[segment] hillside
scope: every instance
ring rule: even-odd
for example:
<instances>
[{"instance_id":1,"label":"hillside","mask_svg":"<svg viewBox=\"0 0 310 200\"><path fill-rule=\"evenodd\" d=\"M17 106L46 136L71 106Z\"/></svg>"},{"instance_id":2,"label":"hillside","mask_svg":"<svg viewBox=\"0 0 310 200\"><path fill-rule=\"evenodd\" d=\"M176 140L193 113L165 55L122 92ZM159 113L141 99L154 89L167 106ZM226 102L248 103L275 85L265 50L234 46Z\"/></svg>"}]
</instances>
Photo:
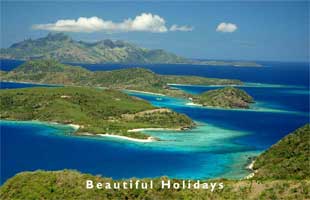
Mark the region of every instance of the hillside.
<instances>
[{"instance_id":1,"label":"hillside","mask_svg":"<svg viewBox=\"0 0 310 200\"><path fill-rule=\"evenodd\" d=\"M68 36L62 33L50 33L45 37L33 40L31 39L16 43L5 49L1 49L0 58L25 60L34 59L54 59L63 62L88 63L132 63L136 64L141 63L184 63L189 61L186 59L159 49L153 50L142 48L127 42L118 40L114 41L107 39L92 43L80 41L75 41Z\"/></svg>"},{"instance_id":2,"label":"hillside","mask_svg":"<svg viewBox=\"0 0 310 200\"><path fill-rule=\"evenodd\" d=\"M27 82L51 84L78 85L83 86L88 86L105 87L117 89L126 89L139 90L167 94L173 96L184 96L185 94L178 90L173 90L166 84L171 83L187 84L204 85L217 85L238 84L242 84L242 82L238 80L208 78L193 76L182 76L160 75L155 73L150 70L142 68L133 68L109 71L101 71L93 72L80 67L62 64L54 60L34 60L26 62L15 69L7 73L0 74L2 80L21 82Z\"/></svg>"},{"instance_id":3,"label":"hillside","mask_svg":"<svg viewBox=\"0 0 310 200\"><path fill-rule=\"evenodd\" d=\"M304 126L291 133L282 139L271 147L257 158L256 159L253 168L255 170L255 174L254 178L259 179L310 179L310 123Z\"/></svg>"},{"instance_id":4,"label":"hillside","mask_svg":"<svg viewBox=\"0 0 310 200\"><path fill-rule=\"evenodd\" d=\"M137 138L147 138L148 136L142 133L132 132L128 132L128 130L139 128L171 128L175 129L190 128L194 126L193 121L185 115L177 113L167 109L158 109L146 101L132 97L115 90L106 89L106 90L82 87L54 87L52 88L34 88L20 89L0 90L0 113L1 119L16 120L36 120L48 122L56 122L66 124L78 124L80 127L75 134L87 133L98 134L113 134L127 136Z\"/></svg>"},{"instance_id":5,"label":"hillside","mask_svg":"<svg viewBox=\"0 0 310 200\"><path fill-rule=\"evenodd\" d=\"M251 180L227 180L223 179L211 180L200 180L200 183L223 183L223 189L216 188L212 193L210 189L161 189L161 180L167 181L167 177L154 178L150 179L139 179L140 183L153 181L154 189L144 190L140 188L136 189L86 189L86 180L91 180L95 183L110 183L111 185L119 181L99 176L95 176L88 174L83 174L79 172L70 170L54 171L45 171L23 172L18 174L6 181L0 189L2 199L6 200L17 199L96 199L100 200L111 199L127 199L131 200L138 199L164 200L169 199L199 199L206 200L210 199L223 200L229 199L233 200L240 199L246 200L271 199L310 199L309 152L309 143L310 125L308 124L285 137L265 152L258 157L254 167L257 171L256 175ZM181 183L183 180L170 179L172 183ZM138 179L132 178L133 182ZM130 180L122 180L127 182Z\"/></svg>"},{"instance_id":6,"label":"hillside","mask_svg":"<svg viewBox=\"0 0 310 200\"><path fill-rule=\"evenodd\" d=\"M148 199L153 200L183 199L220 200L229 200L280 199L309 199L310 195L309 189L310 187L310 180L295 181L293 180L269 181L264 181L258 182L245 180L241 181L223 180L203 180L200 182L209 183L209 189L161 189L161 180L167 181L167 177L151 179L139 179L138 180L149 183L152 179L154 184L154 189L142 190L144 189L86 189L86 180L92 180L96 183L111 183L111 185L119 181L106 178L85 174L70 170L65 170L61 171L42 171L26 172L20 173L7 181L0 187L1 196L3 200L21 199L40 199L44 200L57 199L61 199L65 200L70 199L80 200L91 199L102 200L117 199L140 200ZM218 189L218 186L212 193L210 183L223 183L224 189ZM170 179L174 183L181 183L182 180ZM133 183L137 180L133 178ZM121 180L128 182L130 180Z\"/></svg>"},{"instance_id":7,"label":"hillside","mask_svg":"<svg viewBox=\"0 0 310 200\"><path fill-rule=\"evenodd\" d=\"M244 91L240 89L232 87L227 87L223 88L214 90L210 90L201 94L197 95L193 98L193 102L205 106L219 107L226 108L249 108L249 104L254 102L253 98L248 94Z\"/></svg>"}]
</instances>

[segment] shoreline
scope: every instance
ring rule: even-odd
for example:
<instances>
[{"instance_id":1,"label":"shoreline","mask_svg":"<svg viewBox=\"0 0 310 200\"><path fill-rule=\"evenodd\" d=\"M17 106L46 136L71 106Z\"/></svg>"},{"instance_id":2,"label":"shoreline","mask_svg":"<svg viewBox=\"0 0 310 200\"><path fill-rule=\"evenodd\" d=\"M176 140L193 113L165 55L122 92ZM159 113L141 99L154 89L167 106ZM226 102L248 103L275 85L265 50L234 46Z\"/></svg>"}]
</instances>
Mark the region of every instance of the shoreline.
<instances>
[{"instance_id":1,"label":"shoreline","mask_svg":"<svg viewBox=\"0 0 310 200\"><path fill-rule=\"evenodd\" d=\"M150 136L146 139L142 139L134 138L126 136L117 135L109 134L96 134L85 132L80 133L76 133L76 132L78 129L83 127L83 126L76 124L66 124L55 122L50 122L35 120L24 121L16 120L5 120L1 119L0 121L16 123L31 123L42 124L48 126L67 126L73 129L73 131L74 135L79 136L87 136L98 137L96 136L105 137L109 137L121 139L136 142L141 142L143 143L148 142L152 142L159 141L154 137ZM155 128L157 130L161 128ZM135 130L137 129L133 129L131 130ZM130 132L134 132L136 131L132 131ZM152 129L154 128L149 128Z\"/></svg>"},{"instance_id":2,"label":"shoreline","mask_svg":"<svg viewBox=\"0 0 310 200\"><path fill-rule=\"evenodd\" d=\"M206 106L201 105L203 104L198 104L191 102L189 102L184 105L193 106L206 107Z\"/></svg>"},{"instance_id":3,"label":"shoreline","mask_svg":"<svg viewBox=\"0 0 310 200\"><path fill-rule=\"evenodd\" d=\"M171 86L183 86L198 87L228 87L226 86L238 87L243 86L244 83L242 81L242 84L230 84L214 85L215 84L207 85L191 84L181 84L169 83L166 85Z\"/></svg>"},{"instance_id":4,"label":"shoreline","mask_svg":"<svg viewBox=\"0 0 310 200\"><path fill-rule=\"evenodd\" d=\"M96 134L85 132L83 133L78 133L77 135L81 136L85 136L98 137L96 138L103 137L107 137L120 139L134 142L145 143L153 142L157 141L156 138L150 136L146 139L143 139L133 138L125 136L109 134Z\"/></svg>"},{"instance_id":5,"label":"shoreline","mask_svg":"<svg viewBox=\"0 0 310 200\"><path fill-rule=\"evenodd\" d=\"M126 132L135 132L150 131L162 131L166 130L173 131L180 131L183 129L181 128L138 128L134 129L131 129Z\"/></svg>"},{"instance_id":6,"label":"shoreline","mask_svg":"<svg viewBox=\"0 0 310 200\"><path fill-rule=\"evenodd\" d=\"M62 84L58 84L42 83L33 82L19 81L15 81L5 80L1 80L1 82L15 83L24 84L40 85L41 86L55 86L53 87L58 86L66 86Z\"/></svg>"},{"instance_id":7,"label":"shoreline","mask_svg":"<svg viewBox=\"0 0 310 200\"><path fill-rule=\"evenodd\" d=\"M255 172L257 171L253 170L253 169L255 161L256 160L252 160L250 164L247 166L246 167L247 171L248 170L252 172L243 178L244 179L250 179L254 177L255 176Z\"/></svg>"},{"instance_id":8,"label":"shoreline","mask_svg":"<svg viewBox=\"0 0 310 200\"><path fill-rule=\"evenodd\" d=\"M151 136L146 139L141 139L133 138L125 136L118 135L108 134L95 134L100 136L103 137L107 137L121 139L127 140L135 142L146 143L158 141L153 137L151 137Z\"/></svg>"},{"instance_id":9,"label":"shoreline","mask_svg":"<svg viewBox=\"0 0 310 200\"><path fill-rule=\"evenodd\" d=\"M137 90L125 89L123 89L124 91L133 92L147 94L155 95L160 96L168 96L160 93L158 93L150 92Z\"/></svg>"}]
</instances>

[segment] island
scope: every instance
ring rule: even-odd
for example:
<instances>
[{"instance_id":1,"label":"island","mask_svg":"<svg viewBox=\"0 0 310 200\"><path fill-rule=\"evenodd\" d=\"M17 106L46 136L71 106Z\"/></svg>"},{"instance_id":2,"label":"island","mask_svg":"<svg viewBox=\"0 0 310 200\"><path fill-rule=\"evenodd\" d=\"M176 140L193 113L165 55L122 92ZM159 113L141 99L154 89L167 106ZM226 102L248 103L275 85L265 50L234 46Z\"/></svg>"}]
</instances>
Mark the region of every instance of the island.
<instances>
[{"instance_id":1,"label":"island","mask_svg":"<svg viewBox=\"0 0 310 200\"><path fill-rule=\"evenodd\" d=\"M264 66L255 62L245 61L211 61L205 60L207 61L197 61L197 64L203 65L218 66L226 66L243 67L262 67Z\"/></svg>"},{"instance_id":2,"label":"island","mask_svg":"<svg viewBox=\"0 0 310 200\"><path fill-rule=\"evenodd\" d=\"M129 63L134 64L157 63L185 63L189 61L184 58L160 49L151 50L146 48L142 48L128 42L120 40L112 41L114 40L107 39L95 42L76 41L63 33L50 33L45 37L34 39L29 39L13 44L8 48L2 48L0 52L0 57L7 59L29 60L32 59L54 59L62 62L83 63Z\"/></svg>"},{"instance_id":3,"label":"island","mask_svg":"<svg viewBox=\"0 0 310 200\"><path fill-rule=\"evenodd\" d=\"M238 88L232 87L225 87L223 88L214 90L210 90L201 94L197 95L192 98L192 101L196 104L204 106L218 107L223 108L240 108L245 109L249 108L251 103L255 103L252 97L247 93L243 90Z\"/></svg>"},{"instance_id":4,"label":"island","mask_svg":"<svg viewBox=\"0 0 310 200\"><path fill-rule=\"evenodd\" d=\"M157 74L148 69L142 68L132 68L108 71L90 71L82 67L59 63L57 60L31 60L22 64L13 70L8 72L1 72L0 77L2 81L21 82L70 86L80 86L104 88L114 89L122 91L125 90L148 93L158 95L165 95L182 98L191 99L193 103L205 106L227 108L227 109L236 108L249 108L250 103L254 102L253 98L243 90L228 85L238 86L243 84L240 80L228 79L209 78L196 76L164 75ZM172 84L198 85L227 86L224 88L215 90L211 90L198 95L193 95L170 86Z\"/></svg>"},{"instance_id":5,"label":"island","mask_svg":"<svg viewBox=\"0 0 310 200\"><path fill-rule=\"evenodd\" d=\"M182 91L174 89L168 83L199 85L240 85L244 84L240 80L226 79L208 78L196 76L159 75L148 69L142 68L132 68L108 71L97 71L93 72L81 67L60 63L55 60L32 60L24 63L13 70L12 71L0 73L0 77L2 81L25 82L47 84L55 84L66 85L81 86L104 87L122 90L133 90L156 93L178 97L188 97L189 95Z\"/></svg>"},{"instance_id":6,"label":"island","mask_svg":"<svg viewBox=\"0 0 310 200\"><path fill-rule=\"evenodd\" d=\"M146 140L136 140L146 142L155 139L139 131L146 128L159 130L163 129L182 130L191 128L195 126L194 122L186 115L177 113L169 109L153 107L148 101L133 97L119 91L110 89L102 89L87 87L38 87L35 88L0 90L0 113L1 119L10 120L20 120L25 121L34 120L43 122L54 123L69 124L76 128L75 135L100 136L108 136L113 137L113 135Z\"/></svg>"},{"instance_id":7,"label":"island","mask_svg":"<svg viewBox=\"0 0 310 200\"><path fill-rule=\"evenodd\" d=\"M71 38L67 35L63 33L49 33L47 36L36 39L26 39L23 41L12 44L9 48L1 48L0 53L0 59L32 60L30 59L54 59L61 62L72 63L111 63L134 64L194 64L220 66L236 66L241 67L245 66L250 67L257 67L262 66L254 62L242 61L235 62L221 61L203 61L186 58L166 51L162 49L149 49L141 47L126 41L106 39L94 42L76 41Z\"/></svg>"},{"instance_id":8,"label":"island","mask_svg":"<svg viewBox=\"0 0 310 200\"><path fill-rule=\"evenodd\" d=\"M212 179L214 180L200 180L200 184L221 183L225 186L221 189L218 185L211 193L211 188L207 189L168 189L160 189L161 181L167 181L168 177L138 179L134 178L130 179L134 183L138 180L140 183L153 181L154 189L144 190L140 188L136 189L86 189L86 180L91 180L95 183L108 183L112 185L119 181L104 177L81 173L73 170L45 171L39 170L31 172L23 172L16 175L4 183L0 189L2 199L97 199L101 200L108 199L157 199L161 200L172 199L263 199L309 199L310 178L309 169L310 147L309 143L310 133L310 125L308 124L287 136L257 158L254 167L257 172L250 178L242 180ZM170 179L172 183L177 183L181 184L185 180L175 179ZM192 180L193 185L197 180Z\"/></svg>"}]
</instances>

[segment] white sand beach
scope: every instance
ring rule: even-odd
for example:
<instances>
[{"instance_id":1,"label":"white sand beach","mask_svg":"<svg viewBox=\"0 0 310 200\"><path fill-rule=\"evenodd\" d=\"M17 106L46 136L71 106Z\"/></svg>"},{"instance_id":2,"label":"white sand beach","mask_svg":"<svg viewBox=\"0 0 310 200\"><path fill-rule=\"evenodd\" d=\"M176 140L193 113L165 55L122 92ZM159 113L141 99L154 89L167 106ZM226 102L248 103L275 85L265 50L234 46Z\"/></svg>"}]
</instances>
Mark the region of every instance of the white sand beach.
<instances>
[{"instance_id":1,"label":"white sand beach","mask_svg":"<svg viewBox=\"0 0 310 200\"><path fill-rule=\"evenodd\" d=\"M192 102L188 102L190 103L186 103L186 105L193 106L198 106L202 107L204 105L194 103Z\"/></svg>"},{"instance_id":2,"label":"white sand beach","mask_svg":"<svg viewBox=\"0 0 310 200\"><path fill-rule=\"evenodd\" d=\"M136 142L140 142L144 143L153 142L157 140L153 137L149 137L146 139L139 139L123 136L118 135L106 134L96 134L96 135L104 137L109 137L114 138L123 139Z\"/></svg>"},{"instance_id":3,"label":"white sand beach","mask_svg":"<svg viewBox=\"0 0 310 200\"><path fill-rule=\"evenodd\" d=\"M250 179L255 176L255 172L257 172L253 170L253 165L254 167L255 160L253 160L246 168L252 171L254 171L245 177L243 178L246 179Z\"/></svg>"},{"instance_id":4,"label":"white sand beach","mask_svg":"<svg viewBox=\"0 0 310 200\"><path fill-rule=\"evenodd\" d=\"M149 131L162 131L166 130L173 131L181 131L181 129L179 128L174 129L170 128L138 128L136 129L132 129L127 131L130 132L134 132Z\"/></svg>"},{"instance_id":5,"label":"white sand beach","mask_svg":"<svg viewBox=\"0 0 310 200\"><path fill-rule=\"evenodd\" d=\"M134 90L130 90L126 89L126 91L140 93L148 94L162 96L166 96L166 95L159 93L148 92L144 91Z\"/></svg>"},{"instance_id":6,"label":"white sand beach","mask_svg":"<svg viewBox=\"0 0 310 200\"><path fill-rule=\"evenodd\" d=\"M68 124L69 126L76 130L77 130L82 126L75 124Z\"/></svg>"}]
</instances>

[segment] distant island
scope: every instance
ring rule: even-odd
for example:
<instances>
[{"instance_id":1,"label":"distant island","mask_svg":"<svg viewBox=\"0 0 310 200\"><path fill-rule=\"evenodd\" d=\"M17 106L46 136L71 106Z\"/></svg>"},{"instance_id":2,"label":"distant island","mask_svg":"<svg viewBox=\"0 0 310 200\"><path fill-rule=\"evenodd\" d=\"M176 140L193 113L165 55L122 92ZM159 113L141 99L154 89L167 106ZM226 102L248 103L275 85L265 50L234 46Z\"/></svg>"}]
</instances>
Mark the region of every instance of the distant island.
<instances>
[{"instance_id":1,"label":"distant island","mask_svg":"<svg viewBox=\"0 0 310 200\"><path fill-rule=\"evenodd\" d=\"M197 64L205 65L218 66L226 66L243 67L262 67L262 65L255 62L243 61L198 61Z\"/></svg>"},{"instance_id":2,"label":"distant island","mask_svg":"<svg viewBox=\"0 0 310 200\"><path fill-rule=\"evenodd\" d=\"M213 90L210 90L201 94L194 96L193 101L195 103L203 106L207 106L225 108L249 108L250 103L254 103L254 101L252 97L243 90L237 88L231 87L225 87L225 88Z\"/></svg>"},{"instance_id":3,"label":"distant island","mask_svg":"<svg viewBox=\"0 0 310 200\"><path fill-rule=\"evenodd\" d=\"M310 126L307 124L284 138L258 157L254 165L255 175L243 180L230 180L224 179L202 180L199 183L222 182L224 186L222 190L217 188L212 192L205 189L174 189L168 190L159 188L162 180L167 181L168 177L137 179L133 178L134 183L137 180L146 182L153 181L155 188L151 190L135 189L121 189L117 190L109 189L86 189L85 184L86 180L92 180L95 182L108 183L112 184L117 181L109 178L87 174L83 174L77 171L70 170L52 171L45 171L39 170L32 172L25 172L19 173L10 179L6 181L0 189L2 198L7 199L99 199L157 199L161 200L172 199L268 199L309 199L310 176L309 171L309 162L310 154L309 150ZM170 179L175 183L183 184L181 179Z\"/></svg>"},{"instance_id":4,"label":"distant island","mask_svg":"<svg viewBox=\"0 0 310 200\"><path fill-rule=\"evenodd\" d=\"M0 76L1 80L5 81L37 83L44 84L54 84L72 86L81 86L98 87L122 90L129 90L152 93L152 94L165 95L190 99L195 103L208 106L227 108L249 108L249 104L254 102L252 97L248 95L245 91L232 87L227 87L223 89L211 90L205 93L198 95L194 95L186 93L183 91L169 86L169 84L206 85L217 85L221 86L234 85L242 85L243 83L238 80L228 79L208 78L196 76L159 75L148 69L140 68L133 68L108 71L99 71L93 72L81 67L60 63L54 60L32 60L24 63L13 70L8 72L1 71Z\"/></svg>"},{"instance_id":5,"label":"distant island","mask_svg":"<svg viewBox=\"0 0 310 200\"><path fill-rule=\"evenodd\" d=\"M61 62L74 63L112 63L135 64L192 64L213 65L222 66L220 65L243 66L260 66L259 64L252 62L243 62L207 61L201 61L185 58L166 51L162 49L153 49L155 50L140 47L134 44L120 40L112 41L114 40L107 39L91 43L82 41L76 41L63 33L50 33L45 37L34 39L29 39L13 44L8 48L1 48L0 53L0 59L7 59L29 60L34 59L54 59Z\"/></svg>"},{"instance_id":6,"label":"distant island","mask_svg":"<svg viewBox=\"0 0 310 200\"><path fill-rule=\"evenodd\" d=\"M147 128L158 129L166 129L181 130L191 128L195 126L194 122L186 115L180 114L168 109L154 107L148 102L128 95L116 90L91 88L87 87L42 87L40 88L14 89L6 90L0 90L0 113L1 119L12 120L20 120L24 121L35 120L40 121L66 124L70 124L77 129L75 134L93 136L91 135L106 136L115 135L141 139L148 139L140 141L149 141L153 139L143 133L139 132L139 129Z\"/></svg>"},{"instance_id":7,"label":"distant island","mask_svg":"<svg viewBox=\"0 0 310 200\"><path fill-rule=\"evenodd\" d=\"M5 49L1 49L0 56L1 58L26 60L33 59L54 59L62 62L85 63L132 63L136 64L153 63L187 63L189 60L160 49L152 50L142 48L128 42L122 41L121 40L113 41L109 39L91 43L80 41L75 41L68 36L62 33L50 33L45 37L33 40L29 39L16 43Z\"/></svg>"}]
</instances>

